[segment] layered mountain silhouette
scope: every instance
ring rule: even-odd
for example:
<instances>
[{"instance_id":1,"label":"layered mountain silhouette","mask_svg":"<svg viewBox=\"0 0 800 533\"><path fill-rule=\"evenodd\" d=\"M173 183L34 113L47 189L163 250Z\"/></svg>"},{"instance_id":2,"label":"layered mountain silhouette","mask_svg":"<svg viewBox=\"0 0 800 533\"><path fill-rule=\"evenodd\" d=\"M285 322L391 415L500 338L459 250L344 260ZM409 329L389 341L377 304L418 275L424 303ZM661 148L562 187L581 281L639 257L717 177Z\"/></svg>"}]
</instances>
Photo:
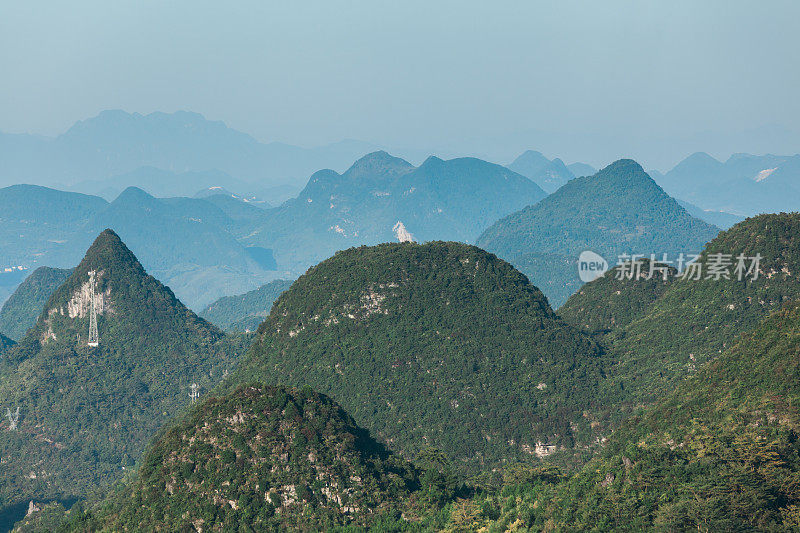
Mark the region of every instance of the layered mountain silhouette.
<instances>
[{"instance_id":1,"label":"layered mountain silhouette","mask_svg":"<svg viewBox=\"0 0 800 533\"><path fill-rule=\"evenodd\" d=\"M523 153L507 166L512 170L527 177L533 181L548 193L552 193L576 176L560 159L549 160L539 152L530 150ZM583 175L593 175L596 171L587 165L578 164L575 168Z\"/></svg>"},{"instance_id":2,"label":"layered mountain silhouette","mask_svg":"<svg viewBox=\"0 0 800 533\"><path fill-rule=\"evenodd\" d=\"M722 229L727 229L739 222L745 219L745 217L721 211L717 211L712 209L706 210L683 200L678 200L678 202L691 216L707 222ZM658 182L659 178L654 178Z\"/></svg>"},{"instance_id":3,"label":"layered mountain silhouette","mask_svg":"<svg viewBox=\"0 0 800 533\"><path fill-rule=\"evenodd\" d=\"M229 189L237 191L239 195L261 198L266 195L281 194L279 188L266 188L262 185L245 182L219 170L197 170L181 172L150 166L136 168L131 171L104 179L84 181L68 186L69 190L90 194L95 194L111 201L129 187L139 187L153 196L162 198L169 197L192 197L201 189ZM291 191L299 190L299 186Z\"/></svg>"},{"instance_id":4,"label":"layered mountain silhouette","mask_svg":"<svg viewBox=\"0 0 800 533\"><path fill-rule=\"evenodd\" d=\"M606 361L596 343L555 316L541 292L509 264L472 245L435 242L426 244L398 243L348 249L312 268L276 300L266 321L259 328L257 341L239 371L238 380L256 379L296 386L308 385L340 402L358 422L408 458L429 445L443 450L462 471L475 471L482 465L496 465L509 460L531 461L592 438L591 419L583 413L593 405L604 380Z\"/></svg>"},{"instance_id":5,"label":"layered mountain silhouette","mask_svg":"<svg viewBox=\"0 0 800 533\"><path fill-rule=\"evenodd\" d=\"M473 158L463 158L446 161L432 156L418 167L384 152L375 152L359 160L341 175L331 170L323 170L314 174L298 197L269 212L263 223L257 226L243 241L275 250L279 268L300 271L348 246L398 240L399 235L417 240L448 240L473 241L481 231L498 218L542 199L546 194L532 181L503 167Z\"/></svg>"},{"instance_id":6,"label":"layered mountain silhouette","mask_svg":"<svg viewBox=\"0 0 800 533\"><path fill-rule=\"evenodd\" d=\"M42 309L52 294L68 278L72 271L68 269L61 269L46 267L40 267L32 273L17 287L15 291L3 305L0 309L0 330L13 338L18 340L22 338L28 329L34 325Z\"/></svg>"},{"instance_id":7,"label":"layered mountain silhouette","mask_svg":"<svg viewBox=\"0 0 800 533\"><path fill-rule=\"evenodd\" d=\"M109 204L103 198L77 193L71 193L34 185L14 185L0 189L0 257L3 262L2 267L21 265L31 268L33 258L49 257L48 264L59 267L70 267L76 264L86 247L77 252L70 249L65 249L64 243L75 235L76 229L87 223L92 217L106 208Z\"/></svg>"},{"instance_id":8,"label":"layered mountain silhouette","mask_svg":"<svg viewBox=\"0 0 800 533\"><path fill-rule=\"evenodd\" d=\"M658 182L669 194L708 210L717 210L747 216L763 213L800 210L800 155L793 156L734 154L724 163L703 152L698 152L686 158L663 176Z\"/></svg>"},{"instance_id":9,"label":"layered mountain silhouette","mask_svg":"<svg viewBox=\"0 0 800 533\"><path fill-rule=\"evenodd\" d=\"M239 529L240 523L261 531L281 530L319 531L342 526L367 527L400 511L404 500L420 488L417 470L400 458L391 454L331 399L311 391L247 384L224 396L206 400L158 438L149 450L141 468L130 482L85 518L75 530L135 530L146 524L150 529L187 530L208 530Z\"/></svg>"},{"instance_id":10,"label":"layered mountain silhouette","mask_svg":"<svg viewBox=\"0 0 800 533\"><path fill-rule=\"evenodd\" d=\"M146 444L164 422L190 403L190 385L197 382L200 394L209 391L234 365L243 346L240 340L225 337L222 332L187 309L168 288L146 273L140 263L113 231L102 231L65 282L49 298L36 323L15 346L3 354L0 365L0 407L21 410L16 430L4 419L0 436L0 479L0 501L3 507L31 500L69 500L85 497L96 489L108 486L132 467ZM91 347L87 342L92 306L96 310L100 345ZM94 304L90 281L90 271L95 277Z\"/></svg>"},{"instance_id":11,"label":"layered mountain silhouette","mask_svg":"<svg viewBox=\"0 0 800 533\"><path fill-rule=\"evenodd\" d=\"M371 145L354 141L346 141L317 148L309 149L278 143L262 143L248 135L230 128L220 121L210 121L197 113L182 111L171 113L156 112L145 115L109 109L94 117L75 123L68 131L52 139L29 135L0 135L0 157L4 162L0 177L0 184L17 183L22 175L26 180L49 185L62 184L69 185L90 180L104 180L113 176L126 174L142 167L151 167L178 172L219 170L247 183L259 183L261 188L280 185L299 185L298 181L320 168L344 168L355 159L375 149Z\"/></svg>"},{"instance_id":12,"label":"layered mountain silhouette","mask_svg":"<svg viewBox=\"0 0 800 533\"><path fill-rule=\"evenodd\" d=\"M0 256L7 258L11 265L35 266L42 263L58 267L71 267L78 263L95 236L105 228L113 228L136 252L148 270L156 274L193 307L201 308L224 294L249 290L275 277L276 264L271 250L260 247L246 247L237 240L237 236L248 231L249 227L263 216L262 210L237 199L214 196L206 199L180 198L155 198L137 187L129 187L111 203L97 197L34 186L14 186L0 189L1 216L4 223L0 229Z\"/></svg>"},{"instance_id":13,"label":"layered mountain silhouette","mask_svg":"<svg viewBox=\"0 0 800 533\"><path fill-rule=\"evenodd\" d=\"M509 261L530 278L531 282L542 289L554 306L560 306L581 284L577 271L577 258L582 251L591 250L602 256L613 266L621 254L639 254L647 257L651 254L676 256L680 253L697 252L719 232L718 228L691 216L656 184L634 160L619 160L594 175L574 179L537 204L527 207L500 220L487 229L477 240L477 244Z\"/></svg>"}]
</instances>

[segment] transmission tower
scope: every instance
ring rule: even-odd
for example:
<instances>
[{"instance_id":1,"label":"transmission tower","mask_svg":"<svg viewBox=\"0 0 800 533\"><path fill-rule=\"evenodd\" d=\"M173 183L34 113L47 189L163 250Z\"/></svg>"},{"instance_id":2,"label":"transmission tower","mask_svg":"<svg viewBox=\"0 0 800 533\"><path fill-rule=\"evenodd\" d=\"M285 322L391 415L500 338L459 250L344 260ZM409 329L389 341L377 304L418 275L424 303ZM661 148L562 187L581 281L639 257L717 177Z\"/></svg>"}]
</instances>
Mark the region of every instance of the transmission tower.
<instances>
[{"instance_id":1,"label":"transmission tower","mask_svg":"<svg viewBox=\"0 0 800 533\"><path fill-rule=\"evenodd\" d=\"M190 395L191 401L193 403L199 398L200 394L198 388L199 390L199 388L198 384L194 383L190 386L191 391L189 395Z\"/></svg>"},{"instance_id":2,"label":"transmission tower","mask_svg":"<svg viewBox=\"0 0 800 533\"><path fill-rule=\"evenodd\" d=\"M88 346L93 347L97 347L99 344L99 336L97 323L96 304L96 297L95 293L96 283L96 271L89 271L91 297L90 306L90 320L88 338Z\"/></svg>"},{"instance_id":3,"label":"transmission tower","mask_svg":"<svg viewBox=\"0 0 800 533\"><path fill-rule=\"evenodd\" d=\"M18 406L15 411L12 415L11 409L7 407L7 417L9 420L9 430L16 430L20 414L20 409Z\"/></svg>"}]
</instances>

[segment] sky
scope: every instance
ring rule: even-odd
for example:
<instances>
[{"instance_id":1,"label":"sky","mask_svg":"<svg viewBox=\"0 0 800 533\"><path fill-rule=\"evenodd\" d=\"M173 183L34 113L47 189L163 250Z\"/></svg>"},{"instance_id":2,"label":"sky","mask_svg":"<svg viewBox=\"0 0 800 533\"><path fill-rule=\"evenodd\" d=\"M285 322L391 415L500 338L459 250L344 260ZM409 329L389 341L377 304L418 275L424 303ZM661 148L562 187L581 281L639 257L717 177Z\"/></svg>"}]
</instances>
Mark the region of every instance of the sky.
<instances>
[{"instance_id":1,"label":"sky","mask_svg":"<svg viewBox=\"0 0 800 533\"><path fill-rule=\"evenodd\" d=\"M263 140L311 146L352 138L390 147L428 151L446 155L475 155L506 163L524 149L539 149L549 156L601 165L619 157L635 157L648 168L667 169L693 151L706 151L722 159L736 151L800 153L800 31L800 3L792 1L683 0L527 1L325 1L279 2L263 1L143 0L5 1L0 2L0 132L58 135L75 122L111 108L138 112L192 110Z\"/></svg>"}]
</instances>

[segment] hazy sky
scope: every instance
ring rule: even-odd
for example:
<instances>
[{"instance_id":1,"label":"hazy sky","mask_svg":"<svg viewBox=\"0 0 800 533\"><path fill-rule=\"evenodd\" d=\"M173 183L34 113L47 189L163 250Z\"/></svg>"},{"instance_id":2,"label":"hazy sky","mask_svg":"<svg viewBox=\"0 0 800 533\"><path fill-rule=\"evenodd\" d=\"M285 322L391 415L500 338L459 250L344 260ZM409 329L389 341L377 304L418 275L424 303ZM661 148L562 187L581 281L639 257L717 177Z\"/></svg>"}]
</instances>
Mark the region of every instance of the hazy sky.
<instances>
[{"instance_id":1,"label":"hazy sky","mask_svg":"<svg viewBox=\"0 0 800 533\"><path fill-rule=\"evenodd\" d=\"M664 167L691 151L705 150L725 158L730 151L800 152L798 129L800 122L800 3L791 1L586 1L582 2L434 1L175 1L71 1L1 0L0 5L0 131L59 134L76 121L113 107L137 112L193 110L260 138L313 146L350 137L399 148L423 148L448 153L473 153L503 161L525 148L540 149L551 155L598 164L625 155L644 159L645 166Z\"/></svg>"}]
</instances>

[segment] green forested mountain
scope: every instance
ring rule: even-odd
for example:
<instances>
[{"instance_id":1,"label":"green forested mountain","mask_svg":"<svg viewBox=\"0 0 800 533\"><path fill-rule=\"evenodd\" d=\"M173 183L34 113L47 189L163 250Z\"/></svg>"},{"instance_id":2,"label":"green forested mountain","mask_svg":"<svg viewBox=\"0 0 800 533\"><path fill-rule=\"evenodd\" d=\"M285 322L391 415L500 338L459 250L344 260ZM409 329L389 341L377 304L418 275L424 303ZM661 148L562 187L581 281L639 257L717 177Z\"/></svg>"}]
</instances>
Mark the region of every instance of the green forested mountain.
<instances>
[{"instance_id":1,"label":"green forested mountain","mask_svg":"<svg viewBox=\"0 0 800 533\"><path fill-rule=\"evenodd\" d=\"M17 340L21 339L29 328L34 325L45 304L52 294L69 276L72 271L68 269L62 269L47 267L39 267L23 281L0 309L0 331Z\"/></svg>"},{"instance_id":2,"label":"green forested mountain","mask_svg":"<svg viewBox=\"0 0 800 533\"><path fill-rule=\"evenodd\" d=\"M72 500L105 488L133 465L145 445L163 423L189 403L189 385L196 382L203 393L218 383L227 369L232 370L242 349L242 339L225 337L223 333L185 308L168 289L147 273L114 232L107 230L100 234L67 280L50 296L36 323L16 346L7 351L0 361L0 408L20 412L17 429L11 430L8 419L3 419L0 434L0 508L34 499ZM96 272L95 304L98 319L99 347L87 346L91 301L89 271Z\"/></svg>"},{"instance_id":3,"label":"green forested mountain","mask_svg":"<svg viewBox=\"0 0 800 533\"><path fill-rule=\"evenodd\" d=\"M672 283L643 315L606 336L605 344L620 362L614 373L633 400L651 400L664 390L670 390L677 381L690 374L703 363L717 356L732 344L739 334L756 326L763 318L800 294L797 276L800 271L800 213L754 216L724 232L707 245L700 256L701 279L680 279ZM744 275L740 281L735 272L738 256L754 257L760 255L758 279L753 280L751 275ZM713 279L711 267L720 258L729 260L728 274L731 279ZM747 260L744 266L750 268L753 261Z\"/></svg>"},{"instance_id":4,"label":"green forested mountain","mask_svg":"<svg viewBox=\"0 0 800 533\"><path fill-rule=\"evenodd\" d=\"M475 247L458 243L435 242L426 244L400 243L348 249L312 268L278 298L240 372L239 381L255 379L298 386L308 385L336 399L362 424L393 449L411 457L428 445L442 449L462 471L489 468L505 460L532 460L591 437L591 417L582 414L593 407L604 378L605 359L595 343L556 316L539 290L509 264Z\"/></svg>"},{"instance_id":5,"label":"green forested mountain","mask_svg":"<svg viewBox=\"0 0 800 533\"><path fill-rule=\"evenodd\" d=\"M571 478L531 478L524 483L506 486L497 496L472 504L477 509L497 509L498 519L479 517L472 523L500 531L512 524L521 529L560 531L795 531L800 529L800 416L797 409L800 394L800 305L795 300L771 315L718 358L703 367L653 407L629 421L609 441L596 458Z\"/></svg>"},{"instance_id":6,"label":"green forested mountain","mask_svg":"<svg viewBox=\"0 0 800 533\"><path fill-rule=\"evenodd\" d=\"M288 280L275 280L259 288L241 295L224 297L206 307L200 315L203 318L225 330L244 332L255 331L268 315L273 303L277 297L291 286L292 282Z\"/></svg>"},{"instance_id":7,"label":"green forested mountain","mask_svg":"<svg viewBox=\"0 0 800 533\"><path fill-rule=\"evenodd\" d=\"M477 240L477 244L509 261L527 275L532 282L544 292L555 306L560 306L581 284L577 274L576 261L582 250L593 250L613 265L621 253L669 255L697 252L718 233L718 229L689 215L674 199L670 197L633 160L620 160L608 166L596 174L572 180L544 200L501 219L486 230Z\"/></svg>"},{"instance_id":8,"label":"green forested mountain","mask_svg":"<svg viewBox=\"0 0 800 533\"><path fill-rule=\"evenodd\" d=\"M530 180L504 167L473 158L462 158L445 161L432 156L418 167L384 152L375 152L357 160L343 175L328 169L313 174L304 190L297 197L268 212L263 221L242 239L244 243L274 249L279 268L300 272L337 251L353 246L398 240L398 233L407 232L416 240L457 240L470 243L487 227L497 219L522 207L538 201L547 194Z\"/></svg>"},{"instance_id":9,"label":"green forested mountain","mask_svg":"<svg viewBox=\"0 0 800 533\"><path fill-rule=\"evenodd\" d=\"M399 517L400 507L421 485L416 469L375 441L340 407L328 398L310 391L247 384L222 397L209 399L196 407L185 417L161 434L148 451L136 476L90 514L73 518L69 530L138 531L142 530L199 531L320 531L343 525L368 526Z\"/></svg>"},{"instance_id":10,"label":"green forested mountain","mask_svg":"<svg viewBox=\"0 0 800 533\"><path fill-rule=\"evenodd\" d=\"M558 309L558 313L564 320L577 328L592 334L602 335L626 325L643 314L648 307L661 296L664 292L676 279L677 270L670 265L655 263L651 270L649 259L640 259L638 267L628 263L630 266L612 268L601 277L584 285Z\"/></svg>"}]
</instances>

